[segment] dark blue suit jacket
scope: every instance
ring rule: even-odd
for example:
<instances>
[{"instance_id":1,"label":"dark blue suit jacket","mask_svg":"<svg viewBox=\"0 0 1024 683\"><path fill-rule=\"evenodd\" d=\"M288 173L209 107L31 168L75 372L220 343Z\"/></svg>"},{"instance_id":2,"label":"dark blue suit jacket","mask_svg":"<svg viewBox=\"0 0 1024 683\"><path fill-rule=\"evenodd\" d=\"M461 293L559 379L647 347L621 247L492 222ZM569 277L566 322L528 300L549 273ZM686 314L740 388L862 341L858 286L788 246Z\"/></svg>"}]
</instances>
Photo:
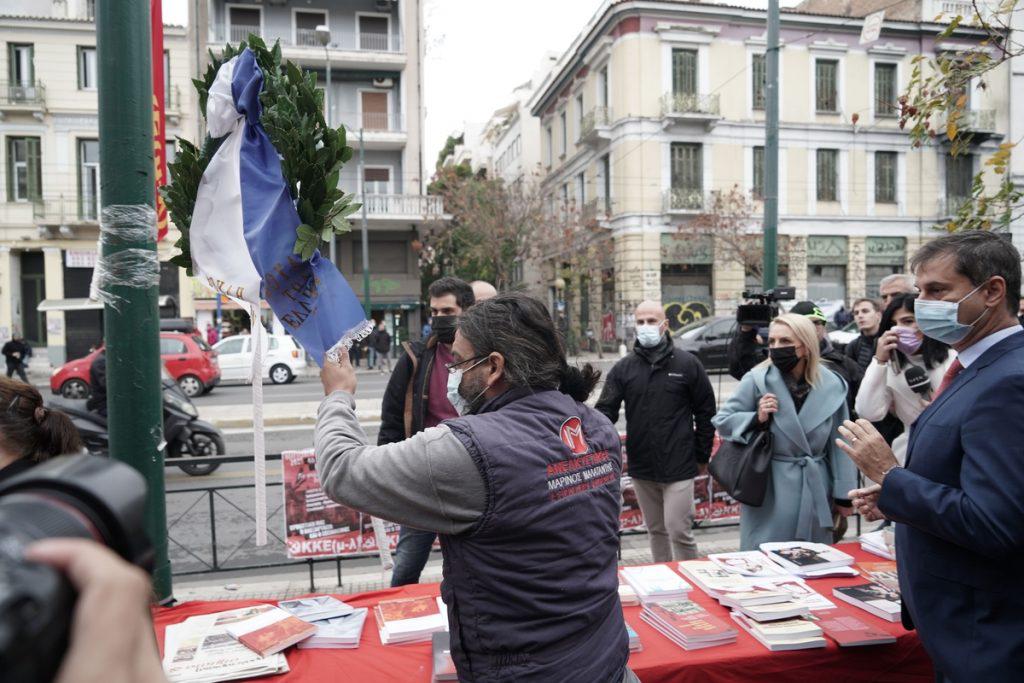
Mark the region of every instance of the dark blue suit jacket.
<instances>
[{"instance_id":1,"label":"dark blue suit jacket","mask_svg":"<svg viewBox=\"0 0 1024 683\"><path fill-rule=\"evenodd\" d=\"M999 342L963 371L912 425L905 469L892 470L885 479L877 506L896 526L896 543L902 601L937 669L954 681L995 683L1024 681L1024 335L1023 331Z\"/></svg>"}]
</instances>

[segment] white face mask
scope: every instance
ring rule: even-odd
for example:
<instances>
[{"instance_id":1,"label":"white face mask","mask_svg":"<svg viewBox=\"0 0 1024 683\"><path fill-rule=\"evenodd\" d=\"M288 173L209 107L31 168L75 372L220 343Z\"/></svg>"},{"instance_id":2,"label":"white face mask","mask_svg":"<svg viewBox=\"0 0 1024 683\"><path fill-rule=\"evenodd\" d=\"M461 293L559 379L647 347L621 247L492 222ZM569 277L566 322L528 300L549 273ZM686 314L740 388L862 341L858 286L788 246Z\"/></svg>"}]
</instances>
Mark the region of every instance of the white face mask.
<instances>
[{"instance_id":1,"label":"white face mask","mask_svg":"<svg viewBox=\"0 0 1024 683\"><path fill-rule=\"evenodd\" d=\"M486 391L490 387L486 387L479 394L470 401L463 397L459 391L462 379L465 372L474 368L487 360L487 356L465 370L459 369L450 372L447 382L447 398L453 407L460 416L466 415L472 412L472 406Z\"/></svg>"},{"instance_id":2,"label":"white face mask","mask_svg":"<svg viewBox=\"0 0 1024 683\"><path fill-rule=\"evenodd\" d=\"M636 329L636 337L641 346L645 348L652 348L656 346L661 342L662 336L660 325L639 325Z\"/></svg>"}]
</instances>

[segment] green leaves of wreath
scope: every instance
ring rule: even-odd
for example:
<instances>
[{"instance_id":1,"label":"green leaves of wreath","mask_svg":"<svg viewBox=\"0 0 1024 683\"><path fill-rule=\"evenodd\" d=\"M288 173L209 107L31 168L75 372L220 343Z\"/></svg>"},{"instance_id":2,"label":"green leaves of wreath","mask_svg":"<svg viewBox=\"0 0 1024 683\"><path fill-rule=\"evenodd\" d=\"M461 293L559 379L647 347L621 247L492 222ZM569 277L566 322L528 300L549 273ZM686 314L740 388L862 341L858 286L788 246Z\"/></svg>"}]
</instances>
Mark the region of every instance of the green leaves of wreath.
<instances>
[{"instance_id":1,"label":"green leaves of wreath","mask_svg":"<svg viewBox=\"0 0 1024 683\"><path fill-rule=\"evenodd\" d=\"M219 58L210 50L210 63L202 79L192 79L199 96L201 110L205 120L209 92L220 66L249 47L255 53L257 62L264 74L264 89L260 96L263 109L261 121L271 141L281 156L282 171L296 204L301 223L296 230L295 254L307 261L321 243L351 230L348 217L362 206L338 188L340 168L353 157L353 149L347 145L344 127L333 129L327 126L324 117L324 91L316 89L316 75L302 70L289 61L282 62L280 45L276 43L270 50L259 36L252 35L236 47L228 44ZM179 151L175 160L168 166L172 183L160 189L171 218L182 235L175 244L182 252L170 260L193 275L189 231L197 193L205 169L225 138L213 139L207 136L201 148L179 137Z\"/></svg>"}]
</instances>

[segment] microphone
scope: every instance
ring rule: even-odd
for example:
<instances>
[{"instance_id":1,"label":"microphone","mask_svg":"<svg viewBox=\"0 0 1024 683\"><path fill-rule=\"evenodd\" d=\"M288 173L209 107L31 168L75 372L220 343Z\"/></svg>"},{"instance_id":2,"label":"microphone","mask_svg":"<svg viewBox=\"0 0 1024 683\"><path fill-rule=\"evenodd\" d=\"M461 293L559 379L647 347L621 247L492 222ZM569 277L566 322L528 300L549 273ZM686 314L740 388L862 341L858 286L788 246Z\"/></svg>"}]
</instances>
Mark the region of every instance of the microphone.
<instances>
[{"instance_id":1,"label":"microphone","mask_svg":"<svg viewBox=\"0 0 1024 683\"><path fill-rule=\"evenodd\" d=\"M931 389L930 379L925 370L918 366L914 365L909 365L904 373L905 379L910 388L916 393L926 397L930 393Z\"/></svg>"}]
</instances>

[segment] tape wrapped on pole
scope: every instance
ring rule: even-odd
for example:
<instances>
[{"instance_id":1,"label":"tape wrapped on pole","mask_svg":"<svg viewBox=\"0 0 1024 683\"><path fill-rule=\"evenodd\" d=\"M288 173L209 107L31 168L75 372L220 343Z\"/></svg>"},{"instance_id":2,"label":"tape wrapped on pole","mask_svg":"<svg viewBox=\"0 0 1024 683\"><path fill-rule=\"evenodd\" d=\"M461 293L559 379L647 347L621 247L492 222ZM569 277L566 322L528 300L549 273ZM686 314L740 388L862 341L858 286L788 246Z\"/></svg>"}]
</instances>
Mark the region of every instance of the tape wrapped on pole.
<instances>
[{"instance_id":1,"label":"tape wrapped on pole","mask_svg":"<svg viewBox=\"0 0 1024 683\"><path fill-rule=\"evenodd\" d=\"M108 205L101 209L100 232L97 249L97 260L90 288L90 298L120 311L123 298L113 293L112 287L122 287L138 289L146 289L159 285L159 258L155 247L157 230L156 211L150 205L140 204L136 205ZM104 254L104 247L141 243L154 243L154 249L127 248L108 254Z\"/></svg>"}]
</instances>

